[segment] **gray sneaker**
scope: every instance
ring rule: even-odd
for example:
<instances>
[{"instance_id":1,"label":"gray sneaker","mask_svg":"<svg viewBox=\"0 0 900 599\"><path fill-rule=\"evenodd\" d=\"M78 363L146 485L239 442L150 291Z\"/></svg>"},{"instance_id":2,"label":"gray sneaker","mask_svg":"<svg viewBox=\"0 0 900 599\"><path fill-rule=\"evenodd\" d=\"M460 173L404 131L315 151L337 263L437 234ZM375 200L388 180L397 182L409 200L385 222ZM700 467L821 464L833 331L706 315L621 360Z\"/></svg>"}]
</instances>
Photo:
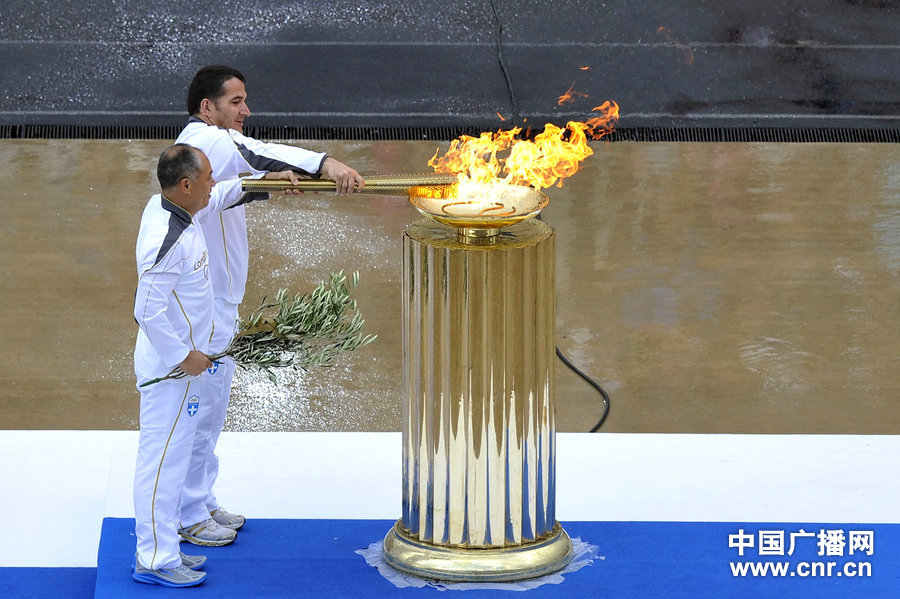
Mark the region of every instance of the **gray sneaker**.
<instances>
[{"instance_id":1,"label":"gray sneaker","mask_svg":"<svg viewBox=\"0 0 900 599\"><path fill-rule=\"evenodd\" d=\"M193 556L180 553L183 565L191 570L199 570L205 565L207 561L207 557L202 555L197 555Z\"/></svg>"},{"instance_id":2,"label":"gray sneaker","mask_svg":"<svg viewBox=\"0 0 900 599\"><path fill-rule=\"evenodd\" d=\"M143 566L140 562L136 560L132 577L136 581L148 584L154 584L171 587L187 587L199 585L206 579L207 575L205 572L198 572L190 569L183 564L171 569L167 569L151 570Z\"/></svg>"},{"instance_id":3,"label":"gray sneaker","mask_svg":"<svg viewBox=\"0 0 900 599\"><path fill-rule=\"evenodd\" d=\"M202 568L207 562L207 557L202 555L195 556L187 555L182 552L179 552L182 561L182 565L192 570L197 570ZM133 574L136 569L138 561L136 552L131 565L131 570Z\"/></svg>"},{"instance_id":4,"label":"gray sneaker","mask_svg":"<svg viewBox=\"0 0 900 599\"><path fill-rule=\"evenodd\" d=\"M210 518L204 521L185 528L181 528L177 531L183 540L196 545L207 546L221 546L226 545L234 541L237 533L234 530L220 526L214 519Z\"/></svg>"},{"instance_id":5,"label":"gray sneaker","mask_svg":"<svg viewBox=\"0 0 900 599\"><path fill-rule=\"evenodd\" d=\"M211 512L211 516L220 526L234 530L240 529L244 524L246 520L243 515L233 514L220 507Z\"/></svg>"}]
</instances>

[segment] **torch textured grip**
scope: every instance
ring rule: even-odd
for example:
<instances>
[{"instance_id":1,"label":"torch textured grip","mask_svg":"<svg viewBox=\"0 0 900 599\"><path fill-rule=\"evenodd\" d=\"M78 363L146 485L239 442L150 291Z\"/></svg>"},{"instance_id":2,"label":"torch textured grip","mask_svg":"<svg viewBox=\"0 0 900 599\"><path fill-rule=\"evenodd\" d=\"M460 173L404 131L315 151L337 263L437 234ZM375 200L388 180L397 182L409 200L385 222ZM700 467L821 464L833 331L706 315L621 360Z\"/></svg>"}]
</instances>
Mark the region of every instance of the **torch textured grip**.
<instances>
[{"instance_id":1,"label":"torch textured grip","mask_svg":"<svg viewBox=\"0 0 900 599\"><path fill-rule=\"evenodd\" d=\"M456 176L451 174L433 173L424 174L380 175L365 177L365 185L360 193L380 195L390 195L407 196L411 187L454 185L457 181ZM327 179L318 179L302 180L295 184L287 180L245 179L242 183L242 189L247 192L274 192L288 190L311 191L335 191L336 185L334 181Z\"/></svg>"}]
</instances>

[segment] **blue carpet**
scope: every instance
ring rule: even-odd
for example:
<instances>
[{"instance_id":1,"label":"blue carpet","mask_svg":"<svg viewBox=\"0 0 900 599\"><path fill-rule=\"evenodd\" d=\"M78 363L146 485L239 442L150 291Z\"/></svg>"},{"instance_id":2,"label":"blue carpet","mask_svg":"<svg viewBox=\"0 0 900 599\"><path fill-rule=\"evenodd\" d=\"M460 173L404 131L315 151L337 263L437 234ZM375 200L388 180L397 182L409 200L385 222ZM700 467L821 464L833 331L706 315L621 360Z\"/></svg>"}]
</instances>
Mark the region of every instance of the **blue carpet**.
<instances>
[{"instance_id":1,"label":"blue carpet","mask_svg":"<svg viewBox=\"0 0 900 599\"><path fill-rule=\"evenodd\" d=\"M900 524L679 523L675 522L563 522L569 535L598 546L598 557L590 566L566 575L562 585L545 585L525 593L530 597L791 597L878 598L897 597L900 581ZM436 588L396 588L354 552L382 538L394 523L387 520L250 520L232 545L213 549L184 544L181 549L210 556L205 584L185 592L194 597L413 597L438 596ZM133 519L104 519L96 575L96 598L157 596L166 589L132 582L129 565L134 551ZM90 596L93 569L1 568L0 573L0 597L83 597ZM782 533L784 555L759 554L759 531ZM851 531L873 531L872 555L857 547L852 556L846 543ZM741 558L736 547L728 547L730 538L741 529L754 541ZM769 568L767 575L734 576L731 562ZM465 598L524 596L514 591L481 590L461 592ZM788 568L785 575L776 575L770 570L783 562ZM816 536L822 531L838 531L821 544ZM792 534L796 543L792 555L787 555Z\"/></svg>"},{"instance_id":2,"label":"blue carpet","mask_svg":"<svg viewBox=\"0 0 900 599\"><path fill-rule=\"evenodd\" d=\"M44 599L49 598L84 599L93 597L97 570L93 568L40 568L34 567L22 568L2 567L0 571L0 597L14 599Z\"/></svg>"}]
</instances>

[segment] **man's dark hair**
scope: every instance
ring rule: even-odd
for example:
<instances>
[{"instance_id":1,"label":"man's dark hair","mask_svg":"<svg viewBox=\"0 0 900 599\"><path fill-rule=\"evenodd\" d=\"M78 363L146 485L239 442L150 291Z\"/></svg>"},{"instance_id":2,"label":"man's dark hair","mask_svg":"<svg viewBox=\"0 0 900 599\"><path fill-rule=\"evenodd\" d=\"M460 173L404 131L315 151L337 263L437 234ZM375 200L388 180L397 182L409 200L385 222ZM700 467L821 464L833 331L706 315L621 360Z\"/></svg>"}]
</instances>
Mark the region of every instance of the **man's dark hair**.
<instances>
[{"instance_id":1,"label":"man's dark hair","mask_svg":"<svg viewBox=\"0 0 900 599\"><path fill-rule=\"evenodd\" d=\"M246 79L238 70L224 65L210 65L202 68L196 73L189 87L187 98L187 111L191 115L199 114L201 101L205 98L215 102L224 94L224 84L228 79L235 78L246 84Z\"/></svg>"},{"instance_id":2,"label":"man's dark hair","mask_svg":"<svg viewBox=\"0 0 900 599\"><path fill-rule=\"evenodd\" d=\"M157 177L162 190L173 188L185 177L192 178L196 177L202 167L198 149L186 144L175 144L165 149L159 157L157 169Z\"/></svg>"}]
</instances>

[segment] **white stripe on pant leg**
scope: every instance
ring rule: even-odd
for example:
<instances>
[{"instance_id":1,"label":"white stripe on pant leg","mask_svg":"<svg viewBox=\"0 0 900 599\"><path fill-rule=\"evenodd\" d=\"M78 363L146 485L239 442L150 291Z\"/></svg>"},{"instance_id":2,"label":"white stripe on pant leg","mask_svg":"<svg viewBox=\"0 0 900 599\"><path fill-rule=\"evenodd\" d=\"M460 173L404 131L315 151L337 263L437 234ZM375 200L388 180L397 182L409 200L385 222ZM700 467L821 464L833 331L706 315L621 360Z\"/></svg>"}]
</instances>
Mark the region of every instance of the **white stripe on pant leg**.
<instances>
[{"instance_id":1,"label":"white stripe on pant leg","mask_svg":"<svg viewBox=\"0 0 900 599\"><path fill-rule=\"evenodd\" d=\"M135 530L137 538L137 549L141 563L150 569L173 568L180 564L178 528L180 517L180 498L193 447L197 421L194 416L200 410L199 397L191 392L192 381L162 381L141 390L141 426L134 484Z\"/></svg>"}]
</instances>

